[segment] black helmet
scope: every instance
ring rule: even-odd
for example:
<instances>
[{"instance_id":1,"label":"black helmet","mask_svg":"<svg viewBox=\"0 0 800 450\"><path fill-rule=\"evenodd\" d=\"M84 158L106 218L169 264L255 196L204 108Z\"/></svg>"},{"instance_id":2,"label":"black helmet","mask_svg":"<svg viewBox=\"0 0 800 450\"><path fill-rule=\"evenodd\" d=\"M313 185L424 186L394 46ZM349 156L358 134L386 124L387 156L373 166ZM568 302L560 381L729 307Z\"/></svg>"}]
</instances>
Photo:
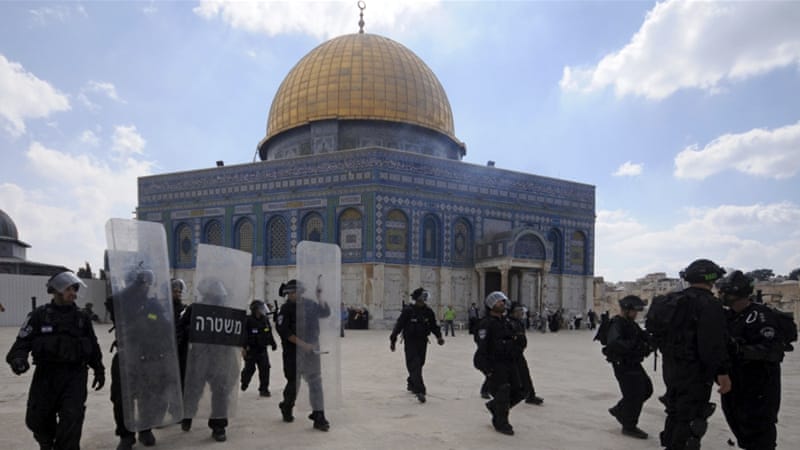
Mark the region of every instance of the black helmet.
<instances>
[{"instance_id":1,"label":"black helmet","mask_svg":"<svg viewBox=\"0 0 800 450\"><path fill-rule=\"evenodd\" d=\"M628 295L619 300L619 305L621 309L625 310L629 310L642 311L645 305L643 300L639 297L634 295Z\"/></svg>"},{"instance_id":2,"label":"black helmet","mask_svg":"<svg viewBox=\"0 0 800 450\"><path fill-rule=\"evenodd\" d=\"M680 273L680 277L690 283L710 283L712 284L726 273L724 269L707 259L698 259L693 262L682 271Z\"/></svg>"},{"instance_id":3,"label":"black helmet","mask_svg":"<svg viewBox=\"0 0 800 450\"><path fill-rule=\"evenodd\" d=\"M249 306L251 312L261 311L262 314L265 314L267 309L266 306L265 302L256 299L251 302Z\"/></svg>"},{"instance_id":4,"label":"black helmet","mask_svg":"<svg viewBox=\"0 0 800 450\"><path fill-rule=\"evenodd\" d=\"M414 301L423 300L421 301L426 302L429 300L430 296L430 292L421 287L419 287L412 292L411 297Z\"/></svg>"},{"instance_id":5,"label":"black helmet","mask_svg":"<svg viewBox=\"0 0 800 450\"><path fill-rule=\"evenodd\" d=\"M741 298L747 298L753 293L754 287L754 279L737 269L717 282L716 285L721 294Z\"/></svg>"},{"instance_id":6,"label":"black helmet","mask_svg":"<svg viewBox=\"0 0 800 450\"><path fill-rule=\"evenodd\" d=\"M291 279L286 283L282 283L279 288L279 296L283 297L289 293L298 291L298 283L296 279ZM299 291L302 292L302 289Z\"/></svg>"}]
</instances>

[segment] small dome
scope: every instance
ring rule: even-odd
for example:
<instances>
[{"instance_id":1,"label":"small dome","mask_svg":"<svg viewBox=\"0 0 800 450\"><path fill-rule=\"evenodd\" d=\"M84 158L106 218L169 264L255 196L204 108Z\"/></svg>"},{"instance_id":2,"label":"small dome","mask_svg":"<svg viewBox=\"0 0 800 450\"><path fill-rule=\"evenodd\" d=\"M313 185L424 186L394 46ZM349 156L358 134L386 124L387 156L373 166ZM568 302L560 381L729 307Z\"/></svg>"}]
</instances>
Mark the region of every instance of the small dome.
<instances>
[{"instance_id":1,"label":"small dome","mask_svg":"<svg viewBox=\"0 0 800 450\"><path fill-rule=\"evenodd\" d=\"M315 48L299 61L282 82L271 105L264 142L285 131L316 121L330 119L348 120L352 119L379 120L411 124L433 130L455 139L452 111L444 89L430 68L416 55L406 47L390 39L372 34L349 34L332 39Z\"/></svg>"},{"instance_id":2,"label":"small dome","mask_svg":"<svg viewBox=\"0 0 800 450\"><path fill-rule=\"evenodd\" d=\"M16 240L18 240L18 233L17 228L11 217L2 210L0 210L0 238L6 238Z\"/></svg>"}]
</instances>

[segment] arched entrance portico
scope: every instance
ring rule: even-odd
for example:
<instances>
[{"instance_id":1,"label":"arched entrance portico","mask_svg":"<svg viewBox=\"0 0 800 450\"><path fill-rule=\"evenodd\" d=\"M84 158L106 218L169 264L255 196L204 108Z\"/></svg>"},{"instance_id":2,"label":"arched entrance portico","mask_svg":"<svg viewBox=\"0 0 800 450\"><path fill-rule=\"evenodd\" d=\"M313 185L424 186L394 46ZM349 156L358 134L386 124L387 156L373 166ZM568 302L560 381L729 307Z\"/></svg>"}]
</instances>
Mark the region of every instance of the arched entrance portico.
<instances>
[{"instance_id":1,"label":"arched entrance portico","mask_svg":"<svg viewBox=\"0 0 800 450\"><path fill-rule=\"evenodd\" d=\"M531 229L518 229L498 234L491 239L478 244L475 268L478 274L479 286L479 295L483 298L495 289L506 293L511 301L519 302L534 312L542 312L544 308L544 296L546 276L552 261L552 252L547 241L536 231Z\"/></svg>"}]
</instances>

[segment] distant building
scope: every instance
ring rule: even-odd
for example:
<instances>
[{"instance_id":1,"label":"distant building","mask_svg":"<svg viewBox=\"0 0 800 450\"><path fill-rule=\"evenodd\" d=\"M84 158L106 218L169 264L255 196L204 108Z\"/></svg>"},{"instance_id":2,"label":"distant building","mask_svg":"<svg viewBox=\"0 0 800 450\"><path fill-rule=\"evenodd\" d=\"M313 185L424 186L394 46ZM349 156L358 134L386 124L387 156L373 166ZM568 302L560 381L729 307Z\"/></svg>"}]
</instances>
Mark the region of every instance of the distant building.
<instances>
[{"instance_id":1,"label":"distant building","mask_svg":"<svg viewBox=\"0 0 800 450\"><path fill-rule=\"evenodd\" d=\"M0 273L23 275L43 275L48 277L68 269L62 266L36 262L27 260L26 253L31 246L23 241L19 240L18 232L15 222L2 210L0 210Z\"/></svg>"},{"instance_id":2,"label":"distant building","mask_svg":"<svg viewBox=\"0 0 800 450\"><path fill-rule=\"evenodd\" d=\"M64 266L28 261L26 252L30 245L20 240L16 225L9 215L0 209L0 302L5 306L6 311L0 314L0 326L20 326L32 308L34 304L40 305L50 301L51 295L47 293L46 284L49 277L68 269ZM92 302L95 307L95 312L102 316L105 312L102 304L105 297L105 282L86 279L87 288L79 290L77 304L82 307L87 302Z\"/></svg>"},{"instance_id":3,"label":"distant building","mask_svg":"<svg viewBox=\"0 0 800 450\"><path fill-rule=\"evenodd\" d=\"M590 185L462 162L467 147L456 136L451 108L443 87L428 66L410 50L389 38L363 33L339 36L313 49L288 73L271 103L265 136L258 144L259 163L227 166L221 160L214 168L140 177L137 218L164 224L173 272L191 284L198 243L222 245L252 252L253 297L275 300L280 283L295 276L295 247L303 240L337 243L342 249L342 299L347 305L367 307L372 323L388 324L396 318L412 290L422 285L432 292L434 310L451 303L463 319L471 302L479 303L492 290L502 290L534 311L562 307L569 312L584 312L591 306L594 252L595 188ZM510 149L497 148L498 157Z\"/></svg>"}]
</instances>

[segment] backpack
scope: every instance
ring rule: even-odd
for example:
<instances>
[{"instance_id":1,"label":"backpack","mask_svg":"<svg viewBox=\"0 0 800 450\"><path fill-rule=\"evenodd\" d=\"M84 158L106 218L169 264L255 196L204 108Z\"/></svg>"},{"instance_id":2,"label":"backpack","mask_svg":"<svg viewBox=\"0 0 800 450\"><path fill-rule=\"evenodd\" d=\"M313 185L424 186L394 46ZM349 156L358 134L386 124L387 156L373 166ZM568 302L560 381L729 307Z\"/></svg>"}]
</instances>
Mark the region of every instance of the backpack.
<instances>
[{"instance_id":1,"label":"backpack","mask_svg":"<svg viewBox=\"0 0 800 450\"><path fill-rule=\"evenodd\" d=\"M798 337L797 331L797 327L794 321L792 313L784 312L774 308L772 308L778 327L781 338L782 337L784 344L784 351L786 352L795 350L792 343L797 341Z\"/></svg>"},{"instance_id":2,"label":"backpack","mask_svg":"<svg viewBox=\"0 0 800 450\"><path fill-rule=\"evenodd\" d=\"M593 340L598 341L604 346L607 345L608 333L610 328L611 322L608 314L605 313L601 315L601 320L596 333Z\"/></svg>"},{"instance_id":3,"label":"backpack","mask_svg":"<svg viewBox=\"0 0 800 450\"><path fill-rule=\"evenodd\" d=\"M651 341L655 347L663 353L668 344L667 337L671 329L674 329L674 321L680 300L687 297L682 291L665 295L660 295L653 298L647 313L645 321L645 326L646 332L651 336Z\"/></svg>"}]
</instances>

